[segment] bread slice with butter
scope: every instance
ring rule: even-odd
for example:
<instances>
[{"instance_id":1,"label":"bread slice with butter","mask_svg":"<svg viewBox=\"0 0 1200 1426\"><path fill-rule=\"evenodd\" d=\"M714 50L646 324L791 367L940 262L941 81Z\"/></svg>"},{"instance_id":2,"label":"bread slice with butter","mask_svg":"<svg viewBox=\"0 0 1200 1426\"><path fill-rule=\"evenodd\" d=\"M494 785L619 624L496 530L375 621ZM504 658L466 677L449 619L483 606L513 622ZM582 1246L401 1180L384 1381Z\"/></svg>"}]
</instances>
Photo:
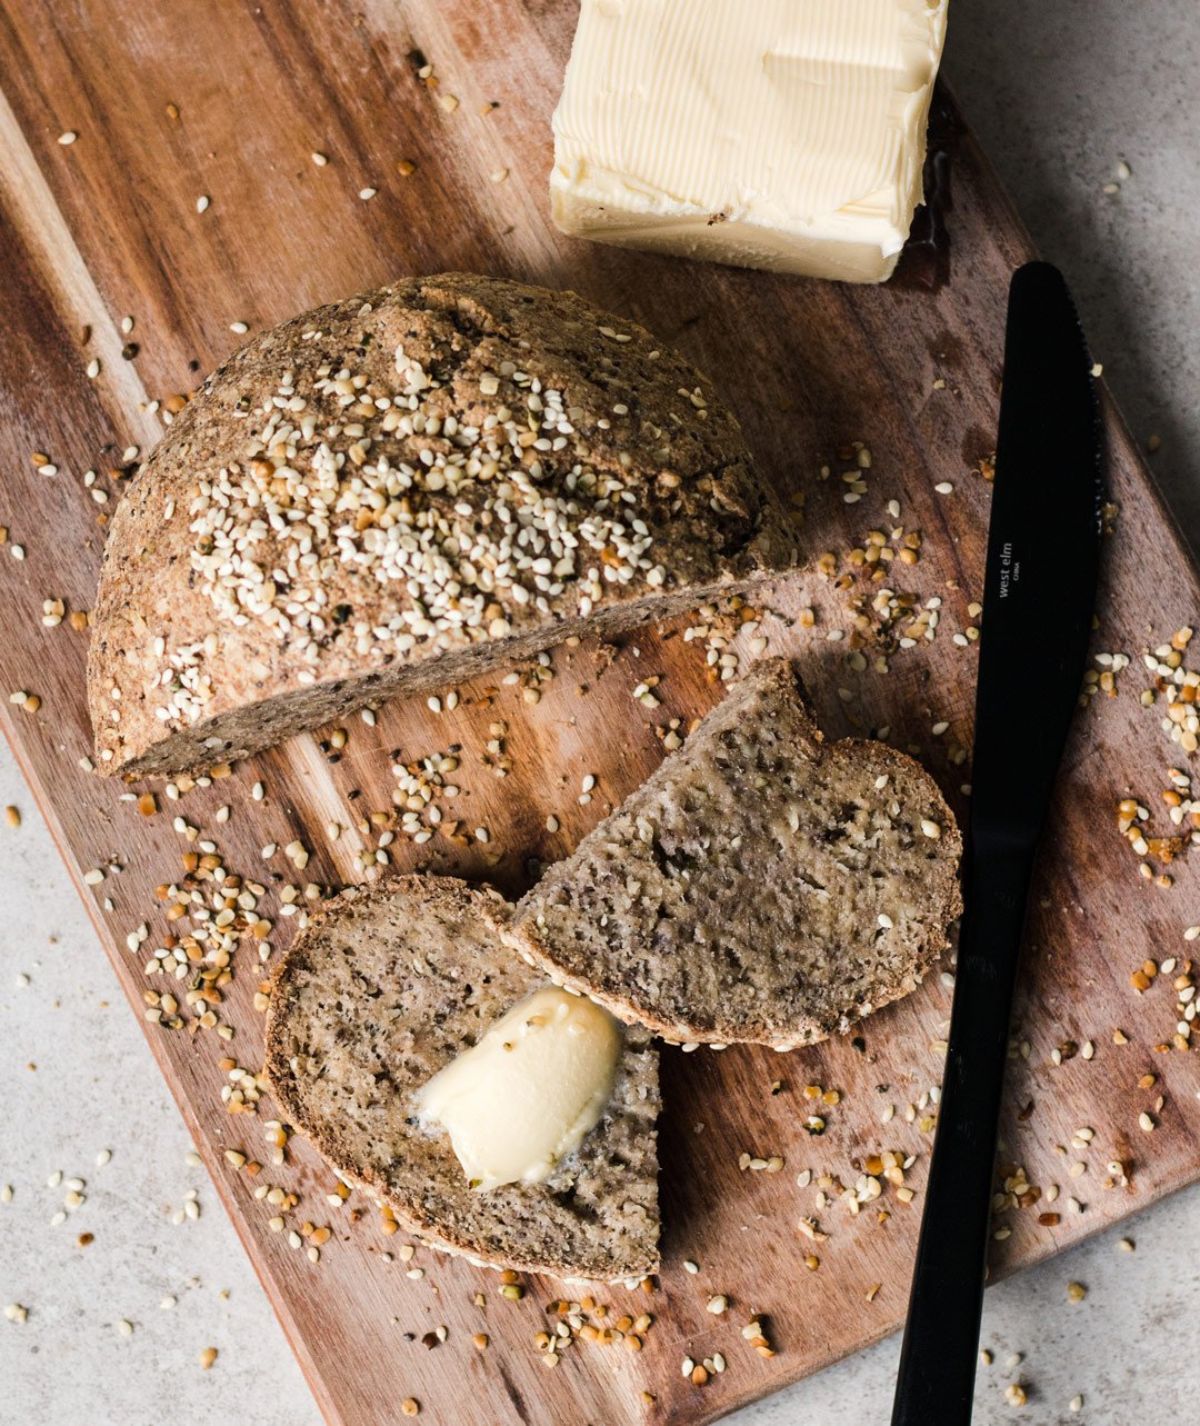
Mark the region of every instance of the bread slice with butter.
<instances>
[{"instance_id":1,"label":"bread slice with butter","mask_svg":"<svg viewBox=\"0 0 1200 1426\"><path fill-rule=\"evenodd\" d=\"M947 942L947 928L961 910L957 873L962 841L953 816L930 776L912 759L877 741L826 741L811 716L789 661L778 658L760 662L699 725L684 745L524 898L510 927L519 949L535 966L566 986L588 993L625 1020L637 1020L674 1041L715 1043L756 1042L784 1050L817 1041L913 990Z\"/></svg>"},{"instance_id":2,"label":"bread slice with butter","mask_svg":"<svg viewBox=\"0 0 1200 1426\"><path fill-rule=\"evenodd\" d=\"M474 1129L474 1149L486 1157L503 1136L480 1134L478 1111L496 1112L496 1099L484 1082L474 1124L464 1125L462 1083L470 1055L494 1025L546 984L501 939L510 908L497 893L445 877L410 875L347 891L316 914L275 975L267 1027L266 1070L282 1116L315 1144L340 1175L389 1206L403 1228L442 1248L495 1266L603 1281L640 1277L657 1268L659 1225L655 1123L660 1105L656 1051L644 1029L616 1027L615 1061L596 1120L582 1135L552 1134L569 1148L560 1160L542 1162L541 1145L497 1168L496 1178L527 1170L536 1181L473 1186L457 1152ZM509 1137L539 1134L538 1110L572 1119L578 1106L562 1109L560 1088L573 1048L545 1060L541 1105L512 1104ZM455 1093L428 1094L446 1085L448 1067L456 1071ZM444 1113L454 1139L428 1110ZM496 1074L495 1057L482 1073Z\"/></svg>"}]
</instances>

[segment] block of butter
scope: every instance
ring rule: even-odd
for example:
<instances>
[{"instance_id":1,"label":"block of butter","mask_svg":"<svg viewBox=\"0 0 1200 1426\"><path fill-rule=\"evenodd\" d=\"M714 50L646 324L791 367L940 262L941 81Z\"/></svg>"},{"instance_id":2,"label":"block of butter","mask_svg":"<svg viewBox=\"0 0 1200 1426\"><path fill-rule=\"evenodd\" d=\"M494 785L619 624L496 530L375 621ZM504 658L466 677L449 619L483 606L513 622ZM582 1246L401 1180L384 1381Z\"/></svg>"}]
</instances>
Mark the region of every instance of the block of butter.
<instances>
[{"instance_id":1,"label":"block of butter","mask_svg":"<svg viewBox=\"0 0 1200 1426\"><path fill-rule=\"evenodd\" d=\"M422 1123L445 1130L470 1186L482 1192L514 1182L543 1182L598 1122L611 1096L623 1040L622 1027L609 1013L590 1000L548 985L519 1003L494 1023L476 1044L457 1056L417 1092L417 1107Z\"/></svg>"},{"instance_id":2,"label":"block of butter","mask_svg":"<svg viewBox=\"0 0 1200 1426\"><path fill-rule=\"evenodd\" d=\"M928 109L944 38L947 0L584 0L561 98L554 115L555 163L551 179L551 208L556 225L571 235L741 265L849 281L878 282L890 276L920 200Z\"/></svg>"}]
</instances>

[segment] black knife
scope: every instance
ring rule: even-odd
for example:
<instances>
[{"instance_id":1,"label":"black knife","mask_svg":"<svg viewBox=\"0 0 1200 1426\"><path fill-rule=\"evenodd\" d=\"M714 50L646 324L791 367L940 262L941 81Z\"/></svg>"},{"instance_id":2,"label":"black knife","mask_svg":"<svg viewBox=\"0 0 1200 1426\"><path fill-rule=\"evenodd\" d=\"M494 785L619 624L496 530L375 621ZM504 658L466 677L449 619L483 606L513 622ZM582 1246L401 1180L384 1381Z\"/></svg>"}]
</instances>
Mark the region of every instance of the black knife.
<instances>
[{"instance_id":1,"label":"black knife","mask_svg":"<svg viewBox=\"0 0 1200 1426\"><path fill-rule=\"evenodd\" d=\"M1009 295L999 427L987 556L964 894L953 1008L938 1120L899 1369L892 1426L966 1426L971 1417L998 1121L1013 993L1030 879L1069 726L1081 689L1096 592L1101 532L1101 429L1087 348L1066 283L1054 266L1034 261L1013 274Z\"/></svg>"}]
</instances>

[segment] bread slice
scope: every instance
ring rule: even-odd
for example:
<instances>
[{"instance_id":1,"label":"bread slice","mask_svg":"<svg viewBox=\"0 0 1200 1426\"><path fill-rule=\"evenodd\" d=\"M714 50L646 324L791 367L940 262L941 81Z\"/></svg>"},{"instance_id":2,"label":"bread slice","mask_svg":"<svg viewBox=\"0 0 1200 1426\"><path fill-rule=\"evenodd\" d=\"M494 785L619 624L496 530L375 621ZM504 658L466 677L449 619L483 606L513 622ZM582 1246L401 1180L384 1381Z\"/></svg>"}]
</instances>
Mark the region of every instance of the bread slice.
<instances>
[{"instance_id":1,"label":"bread slice","mask_svg":"<svg viewBox=\"0 0 1200 1426\"><path fill-rule=\"evenodd\" d=\"M794 561L787 518L750 458L737 422L694 369L635 324L604 313L577 295L477 276L450 274L404 281L304 314L253 339L209 378L172 424L115 513L103 565L89 649L89 703L101 773L155 774L195 771L250 753L379 699L448 686L577 634L609 635L749 585Z\"/></svg>"},{"instance_id":2,"label":"bread slice","mask_svg":"<svg viewBox=\"0 0 1200 1426\"><path fill-rule=\"evenodd\" d=\"M266 1072L283 1117L310 1138L339 1174L390 1206L401 1225L439 1247L497 1266L608 1281L647 1274L657 1268L659 1228L655 1121L660 1107L656 1052L642 1029L627 1029L612 1099L600 1122L545 1183L509 1185L482 1193L470 1189L445 1133L418 1124L413 1094L516 1002L545 982L505 945L500 932L510 908L498 894L451 878L407 875L344 893L315 916L275 975L267 1026Z\"/></svg>"},{"instance_id":3,"label":"bread slice","mask_svg":"<svg viewBox=\"0 0 1200 1426\"><path fill-rule=\"evenodd\" d=\"M876 741L823 741L787 660L771 659L758 663L652 776L582 842L572 857L552 867L520 904L510 932L526 958L561 984L587 992L623 1019L640 1021L669 1038L686 1042L755 1042L786 1049L814 1042L911 991L946 943L947 926L962 910L956 876L962 842L952 814L931 778L911 759Z\"/></svg>"}]
</instances>

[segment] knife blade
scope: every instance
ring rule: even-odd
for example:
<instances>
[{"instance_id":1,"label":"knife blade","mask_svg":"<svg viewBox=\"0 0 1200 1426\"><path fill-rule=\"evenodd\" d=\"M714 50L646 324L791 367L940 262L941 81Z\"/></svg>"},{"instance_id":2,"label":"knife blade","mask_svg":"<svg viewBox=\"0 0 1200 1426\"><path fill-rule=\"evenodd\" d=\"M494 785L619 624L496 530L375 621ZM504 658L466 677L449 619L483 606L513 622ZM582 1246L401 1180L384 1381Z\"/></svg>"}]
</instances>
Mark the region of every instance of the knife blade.
<instances>
[{"instance_id":1,"label":"knife blade","mask_svg":"<svg viewBox=\"0 0 1200 1426\"><path fill-rule=\"evenodd\" d=\"M1035 261L1016 270L1010 285L993 496L985 571L970 808L954 1001L939 1112L895 1395L892 1426L965 1426L970 1421L982 1304L995 1149L1013 993L1030 879L1070 724L1082 684L1096 593L1101 536L1102 432L1087 347L1067 286L1054 266Z\"/></svg>"}]
</instances>

